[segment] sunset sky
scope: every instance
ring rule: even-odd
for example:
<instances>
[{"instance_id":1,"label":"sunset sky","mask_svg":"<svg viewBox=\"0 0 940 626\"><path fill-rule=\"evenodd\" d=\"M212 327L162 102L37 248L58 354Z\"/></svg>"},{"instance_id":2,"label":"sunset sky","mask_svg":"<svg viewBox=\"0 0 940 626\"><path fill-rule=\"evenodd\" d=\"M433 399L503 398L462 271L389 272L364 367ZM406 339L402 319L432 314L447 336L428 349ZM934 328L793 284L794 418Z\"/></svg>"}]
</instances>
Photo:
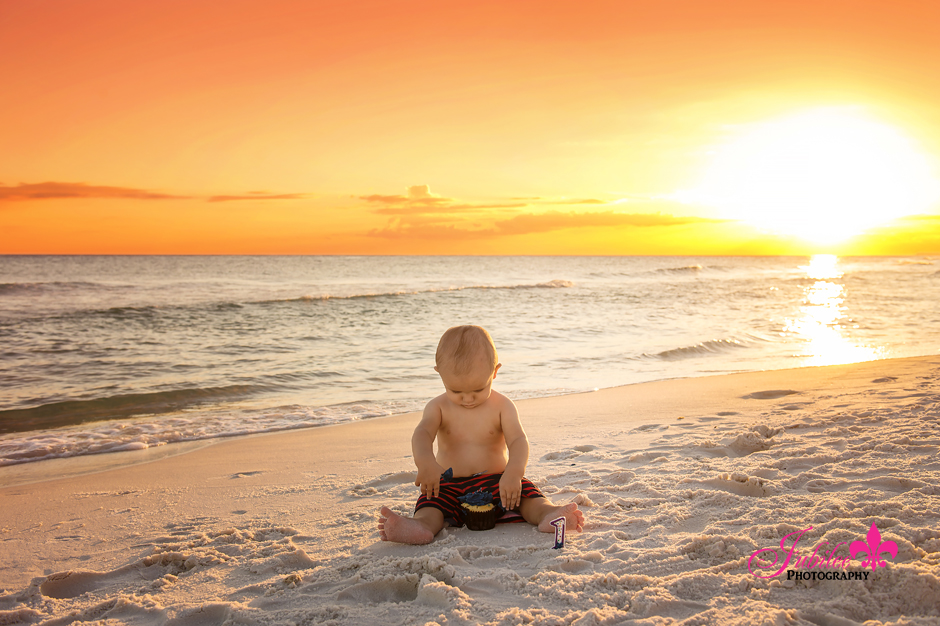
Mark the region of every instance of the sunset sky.
<instances>
[{"instance_id":1,"label":"sunset sky","mask_svg":"<svg viewBox=\"0 0 940 626\"><path fill-rule=\"evenodd\" d=\"M317 0L82 0L0 0L0 253L122 254L940 254L940 3L899 1L732 1L492 2Z\"/></svg>"}]
</instances>

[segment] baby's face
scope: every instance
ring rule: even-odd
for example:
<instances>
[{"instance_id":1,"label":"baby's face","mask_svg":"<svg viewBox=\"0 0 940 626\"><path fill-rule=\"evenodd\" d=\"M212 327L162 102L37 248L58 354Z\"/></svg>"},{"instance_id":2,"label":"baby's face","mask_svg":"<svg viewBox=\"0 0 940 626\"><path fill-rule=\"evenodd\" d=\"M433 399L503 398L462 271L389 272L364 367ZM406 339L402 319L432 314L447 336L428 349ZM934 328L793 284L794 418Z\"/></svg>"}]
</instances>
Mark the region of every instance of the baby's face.
<instances>
[{"instance_id":1,"label":"baby's face","mask_svg":"<svg viewBox=\"0 0 940 626\"><path fill-rule=\"evenodd\" d=\"M476 408L485 402L490 397L492 383L501 364L497 364L494 369L482 362L465 374L456 374L445 367L435 368L440 375L445 387L448 399L455 404L467 409Z\"/></svg>"}]
</instances>

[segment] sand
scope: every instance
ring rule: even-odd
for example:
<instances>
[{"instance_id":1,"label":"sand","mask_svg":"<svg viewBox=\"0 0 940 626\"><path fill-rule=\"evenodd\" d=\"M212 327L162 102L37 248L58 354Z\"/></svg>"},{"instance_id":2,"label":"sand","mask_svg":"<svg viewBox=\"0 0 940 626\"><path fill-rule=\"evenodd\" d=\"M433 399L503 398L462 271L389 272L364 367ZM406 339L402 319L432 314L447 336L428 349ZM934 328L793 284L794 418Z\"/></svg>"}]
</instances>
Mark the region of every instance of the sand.
<instances>
[{"instance_id":1,"label":"sand","mask_svg":"<svg viewBox=\"0 0 940 626\"><path fill-rule=\"evenodd\" d=\"M128 453L6 469L0 476L0 623L209 624L810 624L940 624L940 356L638 384L591 393L518 402L533 450L527 475L556 502L577 501L588 519L583 534L569 533L564 549L552 550L553 537L522 523L483 532L446 528L431 545L416 547L380 541L376 526L380 506L410 514L416 494L409 442L418 414L161 450L159 454ZM896 544L896 557L883 553L884 566L863 565L864 554L849 558L850 543L865 540L874 523L883 541ZM778 548L785 535L813 527L802 534L788 569L805 580L771 575L786 559L785 550L763 552L781 559L761 569L751 555L761 549ZM809 560L817 545L830 566Z\"/></svg>"}]
</instances>

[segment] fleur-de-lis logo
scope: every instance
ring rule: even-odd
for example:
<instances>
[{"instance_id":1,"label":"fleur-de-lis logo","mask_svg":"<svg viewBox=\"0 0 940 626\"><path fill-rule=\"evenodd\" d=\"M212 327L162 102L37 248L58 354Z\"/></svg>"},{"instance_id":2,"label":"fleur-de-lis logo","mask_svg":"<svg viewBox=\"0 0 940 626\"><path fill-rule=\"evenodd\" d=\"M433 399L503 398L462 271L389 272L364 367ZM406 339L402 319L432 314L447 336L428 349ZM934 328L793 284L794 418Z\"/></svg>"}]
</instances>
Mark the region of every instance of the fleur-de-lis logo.
<instances>
[{"instance_id":1,"label":"fleur-de-lis logo","mask_svg":"<svg viewBox=\"0 0 940 626\"><path fill-rule=\"evenodd\" d=\"M873 571L880 567L887 567L887 562L881 559L881 554L886 553L890 554L893 560L897 557L898 547L896 543L892 541L881 542L881 535L875 523L873 522L866 536L868 543L856 540L851 543L850 548L850 553L852 558L856 558L856 554L863 553L867 554L868 558L862 561L863 568L870 565Z\"/></svg>"}]
</instances>

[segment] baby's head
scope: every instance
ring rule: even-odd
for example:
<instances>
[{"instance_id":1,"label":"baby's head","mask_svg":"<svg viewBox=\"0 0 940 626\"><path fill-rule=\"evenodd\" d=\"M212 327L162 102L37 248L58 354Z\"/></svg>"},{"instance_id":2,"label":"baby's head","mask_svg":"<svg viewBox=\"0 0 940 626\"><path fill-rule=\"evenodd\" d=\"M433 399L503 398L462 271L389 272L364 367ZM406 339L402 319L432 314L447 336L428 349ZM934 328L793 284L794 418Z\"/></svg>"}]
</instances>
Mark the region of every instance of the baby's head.
<instances>
[{"instance_id":1,"label":"baby's head","mask_svg":"<svg viewBox=\"0 0 940 626\"><path fill-rule=\"evenodd\" d=\"M441 338L436 353L436 370L440 375L445 386L448 398L453 402L465 408L474 408L487 400L491 392L491 384L500 366L496 349L488 332L480 326L465 325L448 329Z\"/></svg>"}]
</instances>

